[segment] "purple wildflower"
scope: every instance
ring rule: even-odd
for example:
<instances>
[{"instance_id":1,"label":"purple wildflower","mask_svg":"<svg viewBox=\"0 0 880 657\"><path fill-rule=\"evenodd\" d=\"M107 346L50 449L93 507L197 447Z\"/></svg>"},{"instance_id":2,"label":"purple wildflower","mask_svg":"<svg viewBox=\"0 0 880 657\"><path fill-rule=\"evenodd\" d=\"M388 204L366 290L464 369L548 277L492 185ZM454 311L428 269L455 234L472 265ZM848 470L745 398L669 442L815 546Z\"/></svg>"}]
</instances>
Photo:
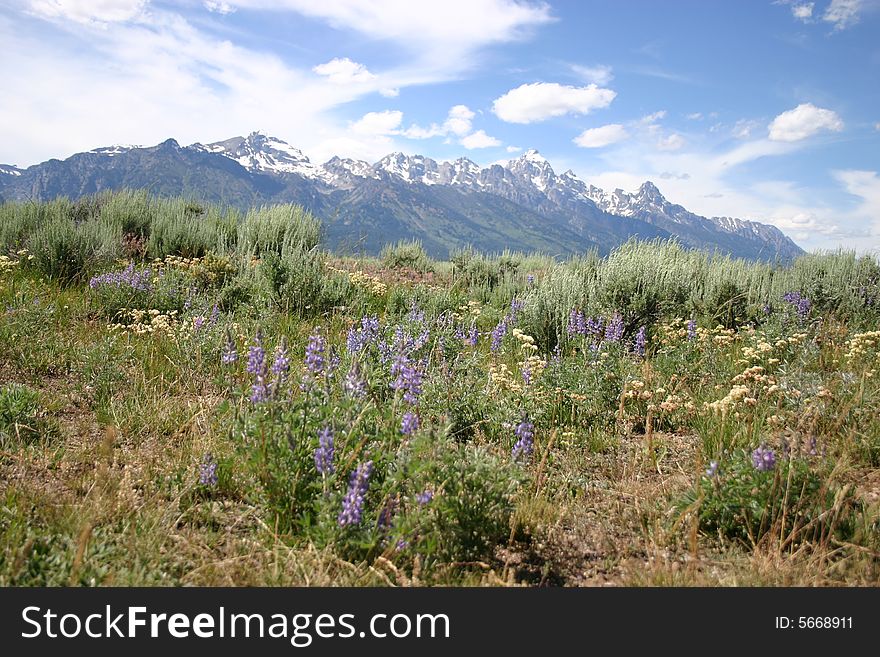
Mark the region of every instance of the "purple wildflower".
<instances>
[{"instance_id":1,"label":"purple wildflower","mask_svg":"<svg viewBox=\"0 0 880 657\"><path fill-rule=\"evenodd\" d=\"M216 485L218 481L217 469L218 465L212 454L209 452L204 455L199 467L199 483L204 486L212 487Z\"/></svg>"},{"instance_id":2,"label":"purple wildflower","mask_svg":"<svg viewBox=\"0 0 880 657\"><path fill-rule=\"evenodd\" d=\"M227 332L226 340L223 349L221 357L221 362L225 365L231 365L238 361L238 355L235 342L232 337L231 333Z\"/></svg>"},{"instance_id":3,"label":"purple wildflower","mask_svg":"<svg viewBox=\"0 0 880 657\"><path fill-rule=\"evenodd\" d=\"M752 461L754 468L760 471L769 471L775 469L776 460L776 456L773 450L765 446L760 446L752 452Z\"/></svg>"},{"instance_id":4,"label":"purple wildflower","mask_svg":"<svg viewBox=\"0 0 880 657\"><path fill-rule=\"evenodd\" d=\"M475 322L472 322L469 332L465 340L465 343L472 347L476 347L478 343L479 335L478 330Z\"/></svg>"},{"instance_id":5,"label":"purple wildflower","mask_svg":"<svg viewBox=\"0 0 880 657\"><path fill-rule=\"evenodd\" d=\"M366 382L361 375L359 365L355 361L352 365L343 380L343 389L348 395L354 398L362 398L366 395L367 389Z\"/></svg>"},{"instance_id":6,"label":"purple wildflower","mask_svg":"<svg viewBox=\"0 0 880 657\"><path fill-rule=\"evenodd\" d=\"M646 327L642 326L638 331L634 341L634 351L639 357L644 357L646 353L646 346L647 340Z\"/></svg>"},{"instance_id":7,"label":"purple wildflower","mask_svg":"<svg viewBox=\"0 0 880 657\"><path fill-rule=\"evenodd\" d=\"M422 391L422 374L417 363L413 363L407 354L400 352L396 356L391 368L391 375L395 378L391 385L394 390L403 391L403 397L404 401L410 404L416 404Z\"/></svg>"},{"instance_id":8,"label":"purple wildflower","mask_svg":"<svg viewBox=\"0 0 880 657\"><path fill-rule=\"evenodd\" d=\"M716 477L717 475L719 465L718 461L710 461L709 467L705 470L705 475L710 478Z\"/></svg>"},{"instance_id":9,"label":"purple wildflower","mask_svg":"<svg viewBox=\"0 0 880 657\"><path fill-rule=\"evenodd\" d=\"M373 466L372 460L359 465L351 474L348 491L343 499L342 509L338 517L338 525L342 527L359 524L361 521L365 497L369 484L369 479Z\"/></svg>"},{"instance_id":10,"label":"purple wildflower","mask_svg":"<svg viewBox=\"0 0 880 657\"><path fill-rule=\"evenodd\" d=\"M193 324L194 332L198 332L201 328L202 329L206 321L204 316L198 316L193 319Z\"/></svg>"},{"instance_id":11,"label":"purple wildflower","mask_svg":"<svg viewBox=\"0 0 880 657\"><path fill-rule=\"evenodd\" d=\"M623 336L624 330L624 324L622 315L619 313L615 313L609 320L605 328L604 340L607 342L620 342Z\"/></svg>"},{"instance_id":12,"label":"purple wildflower","mask_svg":"<svg viewBox=\"0 0 880 657\"><path fill-rule=\"evenodd\" d=\"M424 506L431 502L434 496L434 492L430 489L425 489L424 491L416 495L416 501L420 506Z\"/></svg>"},{"instance_id":13,"label":"purple wildflower","mask_svg":"<svg viewBox=\"0 0 880 657\"><path fill-rule=\"evenodd\" d=\"M328 426L324 426L318 433L318 440L319 446L315 449L314 458L316 468L319 474L324 476L334 473L334 467L333 463L334 455L334 439L332 429Z\"/></svg>"},{"instance_id":14,"label":"purple wildflower","mask_svg":"<svg viewBox=\"0 0 880 657\"><path fill-rule=\"evenodd\" d=\"M803 320L807 318L812 307L811 301L806 297L795 291L791 291L783 295L783 300L795 307L799 320Z\"/></svg>"},{"instance_id":15,"label":"purple wildflower","mask_svg":"<svg viewBox=\"0 0 880 657\"><path fill-rule=\"evenodd\" d=\"M309 373L316 376L320 376L324 373L326 361L325 363L324 353L326 349L326 343L319 333L315 333L309 337L305 353L305 363Z\"/></svg>"},{"instance_id":16,"label":"purple wildflower","mask_svg":"<svg viewBox=\"0 0 880 657\"><path fill-rule=\"evenodd\" d=\"M262 332L258 328L253 345L249 347L248 356L247 373L257 375L264 366L265 360L265 352L262 345Z\"/></svg>"},{"instance_id":17,"label":"purple wildflower","mask_svg":"<svg viewBox=\"0 0 880 657\"><path fill-rule=\"evenodd\" d=\"M286 340L284 337L276 349L275 356L271 371L280 378L283 378L289 370L290 362Z\"/></svg>"},{"instance_id":18,"label":"purple wildflower","mask_svg":"<svg viewBox=\"0 0 880 657\"><path fill-rule=\"evenodd\" d=\"M379 331L379 322L377 316L366 316L361 319L360 326L356 327L352 326L348 333L346 344L348 352L353 355L361 352L370 344L375 342L378 337Z\"/></svg>"},{"instance_id":19,"label":"purple wildflower","mask_svg":"<svg viewBox=\"0 0 880 657\"><path fill-rule=\"evenodd\" d=\"M417 414L408 411L403 416L401 424L401 433L407 436L411 435L419 429L420 425L420 421Z\"/></svg>"},{"instance_id":20,"label":"purple wildflower","mask_svg":"<svg viewBox=\"0 0 880 657\"><path fill-rule=\"evenodd\" d=\"M133 291L148 292L151 290L152 271L149 269L136 270L132 262L123 270L115 272L109 272L92 277L89 283L90 289L97 289L103 287L128 288Z\"/></svg>"},{"instance_id":21,"label":"purple wildflower","mask_svg":"<svg viewBox=\"0 0 880 657\"><path fill-rule=\"evenodd\" d=\"M513 322L517 317L525 308L525 301L517 299L512 299L510 307L510 321Z\"/></svg>"},{"instance_id":22,"label":"purple wildflower","mask_svg":"<svg viewBox=\"0 0 880 657\"><path fill-rule=\"evenodd\" d=\"M210 325L215 326L219 318L219 307L217 303L214 303L210 314L209 321Z\"/></svg>"},{"instance_id":23,"label":"purple wildflower","mask_svg":"<svg viewBox=\"0 0 880 657\"><path fill-rule=\"evenodd\" d=\"M584 335L586 332L586 321L583 312L573 308L570 312L568 325L567 328L568 335Z\"/></svg>"},{"instance_id":24,"label":"purple wildflower","mask_svg":"<svg viewBox=\"0 0 880 657\"><path fill-rule=\"evenodd\" d=\"M535 276L531 274L530 274L528 275L527 276L527 284L531 286L532 285L534 285L535 281Z\"/></svg>"},{"instance_id":25,"label":"purple wildflower","mask_svg":"<svg viewBox=\"0 0 880 657\"><path fill-rule=\"evenodd\" d=\"M687 323L687 338L690 342L696 339L696 320L692 318Z\"/></svg>"},{"instance_id":26,"label":"purple wildflower","mask_svg":"<svg viewBox=\"0 0 880 657\"><path fill-rule=\"evenodd\" d=\"M508 318L506 317L501 320L491 332L491 339L490 348L492 352L497 352L500 348L508 329Z\"/></svg>"},{"instance_id":27,"label":"purple wildflower","mask_svg":"<svg viewBox=\"0 0 880 657\"><path fill-rule=\"evenodd\" d=\"M266 379L265 370L256 375L254 382L252 385L252 391L250 401L255 404L265 402L269 396L269 391Z\"/></svg>"},{"instance_id":28,"label":"purple wildflower","mask_svg":"<svg viewBox=\"0 0 880 657\"><path fill-rule=\"evenodd\" d=\"M408 313L407 318L410 322L419 323L424 322L425 318L425 313L419 307L415 299L413 299L410 305L410 309Z\"/></svg>"},{"instance_id":29,"label":"purple wildflower","mask_svg":"<svg viewBox=\"0 0 880 657\"><path fill-rule=\"evenodd\" d=\"M518 439L512 450L512 455L515 460L522 456L527 458L532 455L534 443L533 441L534 433L534 426L526 416L516 427L514 433Z\"/></svg>"}]
</instances>

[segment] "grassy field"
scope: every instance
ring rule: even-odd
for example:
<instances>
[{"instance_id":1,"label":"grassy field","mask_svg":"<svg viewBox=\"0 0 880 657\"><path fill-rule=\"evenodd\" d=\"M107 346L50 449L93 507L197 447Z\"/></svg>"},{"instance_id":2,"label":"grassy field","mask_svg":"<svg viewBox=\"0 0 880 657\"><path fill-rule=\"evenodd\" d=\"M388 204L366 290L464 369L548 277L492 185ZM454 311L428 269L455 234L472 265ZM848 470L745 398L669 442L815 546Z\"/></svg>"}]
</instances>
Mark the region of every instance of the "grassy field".
<instances>
[{"instance_id":1,"label":"grassy field","mask_svg":"<svg viewBox=\"0 0 880 657\"><path fill-rule=\"evenodd\" d=\"M346 257L321 251L319 222L293 205L258 209L243 215L182 200L119 192L74 202L0 205L0 585L878 585L880 578L880 268L876 259L847 253L810 255L778 268L694 252L669 243L629 243L604 259L589 254L562 263L541 255L456 253L450 262L431 262L417 243L389 246L379 259Z\"/></svg>"}]
</instances>

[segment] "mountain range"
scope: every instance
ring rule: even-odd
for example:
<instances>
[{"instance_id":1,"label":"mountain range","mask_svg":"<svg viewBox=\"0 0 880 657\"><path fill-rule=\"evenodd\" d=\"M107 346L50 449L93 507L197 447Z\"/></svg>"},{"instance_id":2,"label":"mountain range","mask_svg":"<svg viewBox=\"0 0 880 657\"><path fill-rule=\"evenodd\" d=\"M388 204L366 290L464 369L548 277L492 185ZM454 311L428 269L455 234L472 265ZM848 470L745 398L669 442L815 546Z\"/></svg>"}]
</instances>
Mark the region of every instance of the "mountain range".
<instances>
[{"instance_id":1,"label":"mountain range","mask_svg":"<svg viewBox=\"0 0 880 657\"><path fill-rule=\"evenodd\" d=\"M756 260L787 261L804 252L776 227L744 219L700 216L668 201L652 182L645 182L634 194L618 189L609 193L585 182L570 170L558 175L547 160L533 149L506 163L481 167L467 158L442 163L420 155L390 154L375 163L335 157L318 166L298 149L277 138L256 132L214 143L182 146L172 138L152 147L109 145L62 160L53 159L24 169L0 164L0 201L48 200L62 195L74 199L106 190L142 188L159 195L180 195L246 209L258 205L287 202L299 203L323 219L325 244L338 252L376 254L385 244L402 239L419 239L432 256L444 258L454 249L470 245L482 251L495 252L506 249L568 255L595 249L604 254L628 239L675 238L684 245Z\"/></svg>"}]
</instances>

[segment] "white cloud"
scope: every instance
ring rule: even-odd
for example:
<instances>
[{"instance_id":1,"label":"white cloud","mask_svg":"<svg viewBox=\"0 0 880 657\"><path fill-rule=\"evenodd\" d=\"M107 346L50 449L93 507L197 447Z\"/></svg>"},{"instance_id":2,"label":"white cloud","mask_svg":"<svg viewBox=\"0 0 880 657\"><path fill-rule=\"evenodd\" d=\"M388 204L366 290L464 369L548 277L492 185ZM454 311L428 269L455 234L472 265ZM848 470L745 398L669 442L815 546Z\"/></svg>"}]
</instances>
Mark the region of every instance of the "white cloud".
<instances>
[{"instance_id":1,"label":"white cloud","mask_svg":"<svg viewBox=\"0 0 880 657\"><path fill-rule=\"evenodd\" d=\"M832 24L835 31L843 30L859 22L860 17L859 15L862 9L862 0L832 0L821 19Z\"/></svg>"},{"instance_id":2,"label":"white cloud","mask_svg":"<svg viewBox=\"0 0 880 657\"><path fill-rule=\"evenodd\" d=\"M47 18L62 18L84 24L99 24L129 21L140 16L147 4L147 0L30 0L29 5L32 12Z\"/></svg>"},{"instance_id":3,"label":"white cloud","mask_svg":"<svg viewBox=\"0 0 880 657\"><path fill-rule=\"evenodd\" d=\"M599 148L622 141L630 136L622 124L608 124L600 127L585 130L572 141L577 145L586 148Z\"/></svg>"},{"instance_id":4,"label":"white cloud","mask_svg":"<svg viewBox=\"0 0 880 657\"><path fill-rule=\"evenodd\" d=\"M353 133L365 135L389 135L397 133L402 121L403 115L402 111L392 110L387 110L379 112L370 112L361 117L358 121L352 123L350 129Z\"/></svg>"},{"instance_id":5,"label":"white cloud","mask_svg":"<svg viewBox=\"0 0 880 657\"><path fill-rule=\"evenodd\" d=\"M805 22L809 20L813 15L814 3L810 2L811 3L795 4L790 8L794 17Z\"/></svg>"},{"instance_id":6,"label":"white cloud","mask_svg":"<svg viewBox=\"0 0 880 657\"><path fill-rule=\"evenodd\" d=\"M376 78L364 65L353 61L348 58L335 58L325 63L315 66L312 70L317 74L325 77L331 82L335 84L347 84L368 82Z\"/></svg>"},{"instance_id":7,"label":"white cloud","mask_svg":"<svg viewBox=\"0 0 880 657\"><path fill-rule=\"evenodd\" d=\"M572 71L587 82L599 85L606 85L613 80L612 67L605 65L588 66L576 65L571 65Z\"/></svg>"},{"instance_id":8,"label":"white cloud","mask_svg":"<svg viewBox=\"0 0 880 657\"><path fill-rule=\"evenodd\" d=\"M414 124L400 133L404 136L413 139L425 139L449 135L464 136L472 131L472 123L475 113L464 105L456 105L450 109L443 124L432 123L429 127L424 128Z\"/></svg>"},{"instance_id":9,"label":"white cloud","mask_svg":"<svg viewBox=\"0 0 880 657\"><path fill-rule=\"evenodd\" d=\"M460 139L460 144L468 150L499 146L503 143L499 140L486 134L484 130L478 130Z\"/></svg>"},{"instance_id":10,"label":"white cloud","mask_svg":"<svg viewBox=\"0 0 880 657\"><path fill-rule=\"evenodd\" d=\"M644 116L639 119L639 123L646 125L652 124L666 117L668 111L664 110L661 110Z\"/></svg>"},{"instance_id":11,"label":"white cloud","mask_svg":"<svg viewBox=\"0 0 880 657\"><path fill-rule=\"evenodd\" d=\"M657 143L657 148L663 151L673 151L681 149L686 143L684 138L680 135L676 133L673 133L660 139Z\"/></svg>"},{"instance_id":12,"label":"white cloud","mask_svg":"<svg viewBox=\"0 0 880 657\"><path fill-rule=\"evenodd\" d=\"M702 120L703 118L703 114L699 112L695 112L693 113L687 114L685 118L689 120Z\"/></svg>"},{"instance_id":13,"label":"white cloud","mask_svg":"<svg viewBox=\"0 0 880 657\"><path fill-rule=\"evenodd\" d=\"M828 130L836 132L843 130L843 122L834 111L817 107L810 103L804 103L777 116L769 126L769 139L776 141L794 142L807 138L823 130Z\"/></svg>"},{"instance_id":14,"label":"white cloud","mask_svg":"<svg viewBox=\"0 0 880 657\"><path fill-rule=\"evenodd\" d=\"M378 90L381 96L388 98L394 98L399 96L400 90L397 88L382 88Z\"/></svg>"},{"instance_id":15,"label":"white cloud","mask_svg":"<svg viewBox=\"0 0 880 657\"><path fill-rule=\"evenodd\" d=\"M313 18L325 21L335 28L355 31L372 39L394 42L412 50L418 57L448 66L453 60L465 65L461 57L487 45L512 41L524 38L535 28L553 21L549 5L543 2L531 2L520 0L446 0L442 3L427 4L401 0L261 0L226 0L230 5L241 8L275 11L291 11Z\"/></svg>"},{"instance_id":16,"label":"white cloud","mask_svg":"<svg viewBox=\"0 0 880 657\"><path fill-rule=\"evenodd\" d=\"M493 102L493 111L500 119L511 123L526 124L568 114L586 114L595 109L607 107L617 95L615 91L592 84L582 88L552 83L538 83L524 84L507 92Z\"/></svg>"},{"instance_id":17,"label":"white cloud","mask_svg":"<svg viewBox=\"0 0 880 657\"><path fill-rule=\"evenodd\" d=\"M523 148L511 145L506 147L506 152L511 153L516 153L521 151L522 149Z\"/></svg>"},{"instance_id":18,"label":"white cloud","mask_svg":"<svg viewBox=\"0 0 880 657\"><path fill-rule=\"evenodd\" d=\"M218 13L222 15L227 15L235 12L235 8L223 0L205 0L203 4L206 9L211 12Z\"/></svg>"},{"instance_id":19,"label":"white cloud","mask_svg":"<svg viewBox=\"0 0 880 657\"><path fill-rule=\"evenodd\" d=\"M740 119L733 125L732 132L733 136L738 139L747 139L751 137L753 131L762 126L762 123L756 120L744 119Z\"/></svg>"},{"instance_id":20,"label":"white cloud","mask_svg":"<svg viewBox=\"0 0 880 657\"><path fill-rule=\"evenodd\" d=\"M880 175L877 171L859 170L837 170L832 172L833 177L842 184L848 193L860 199L860 205L855 209L855 214L873 227L873 235L878 238L875 248L880 247Z\"/></svg>"}]
</instances>

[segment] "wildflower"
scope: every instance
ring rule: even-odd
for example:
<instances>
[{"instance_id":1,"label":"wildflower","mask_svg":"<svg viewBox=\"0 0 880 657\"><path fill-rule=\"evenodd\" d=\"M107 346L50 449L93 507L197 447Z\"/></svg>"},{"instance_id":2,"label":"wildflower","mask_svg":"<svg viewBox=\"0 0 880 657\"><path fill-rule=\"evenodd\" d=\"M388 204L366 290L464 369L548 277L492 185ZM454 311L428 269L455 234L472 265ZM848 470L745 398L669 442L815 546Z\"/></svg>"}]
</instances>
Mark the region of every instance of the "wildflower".
<instances>
[{"instance_id":1,"label":"wildflower","mask_svg":"<svg viewBox=\"0 0 880 657\"><path fill-rule=\"evenodd\" d=\"M605 328L605 333L604 338L606 342L618 342L623 338L624 328L623 317L619 313L615 313L608 322L607 326Z\"/></svg>"},{"instance_id":2,"label":"wildflower","mask_svg":"<svg viewBox=\"0 0 880 657\"><path fill-rule=\"evenodd\" d=\"M584 335L586 332L586 325L583 312L573 308L570 312L567 330L569 335Z\"/></svg>"},{"instance_id":3,"label":"wildflower","mask_svg":"<svg viewBox=\"0 0 880 657\"><path fill-rule=\"evenodd\" d=\"M323 476L331 474L334 472L333 460L334 456L334 439L332 429L328 426L324 426L318 433L318 438L319 446L315 450L314 455L314 459L317 471Z\"/></svg>"},{"instance_id":4,"label":"wildflower","mask_svg":"<svg viewBox=\"0 0 880 657\"><path fill-rule=\"evenodd\" d=\"M502 341L506 334L508 329L508 319L506 316L498 323L491 333L491 339L490 348L492 352L496 352L501 346Z\"/></svg>"},{"instance_id":5,"label":"wildflower","mask_svg":"<svg viewBox=\"0 0 880 657\"><path fill-rule=\"evenodd\" d=\"M811 301L807 298L801 295L799 292L792 291L784 294L782 299L796 308L795 309L799 319L803 320L807 318L810 312L812 305Z\"/></svg>"},{"instance_id":6,"label":"wildflower","mask_svg":"<svg viewBox=\"0 0 880 657\"><path fill-rule=\"evenodd\" d=\"M639 357L644 357L646 352L646 344L647 340L646 331L646 327L642 326L638 331L634 343L634 351Z\"/></svg>"},{"instance_id":7,"label":"wildflower","mask_svg":"<svg viewBox=\"0 0 880 657\"><path fill-rule=\"evenodd\" d=\"M530 274L528 275L527 276L527 283L529 286L534 285L535 281L535 279L534 275Z\"/></svg>"},{"instance_id":8,"label":"wildflower","mask_svg":"<svg viewBox=\"0 0 880 657\"><path fill-rule=\"evenodd\" d=\"M418 323L422 323L425 318L425 313L419 307L415 299L411 301L410 309L407 318L410 322Z\"/></svg>"},{"instance_id":9,"label":"wildflower","mask_svg":"<svg viewBox=\"0 0 880 657\"><path fill-rule=\"evenodd\" d=\"M366 316L361 319L360 326L356 328L353 326L349 331L347 337L346 346L349 353L353 355L361 352L370 344L375 342L379 333L379 325L378 318L374 316Z\"/></svg>"},{"instance_id":10,"label":"wildflower","mask_svg":"<svg viewBox=\"0 0 880 657\"><path fill-rule=\"evenodd\" d=\"M218 481L217 469L218 465L212 454L209 452L204 455L199 468L199 483L204 486L212 487L216 485Z\"/></svg>"},{"instance_id":11,"label":"wildflower","mask_svg":"<svg viewBox=\"0 0 880 657\"><path fill-rule=\"evenodd\" d=\"M479 334L475 322L472 322L470 330L468 334L465 339L466 344L472 347L477 346Z\"/></svg>"},{"instance_id":12,"label":"wildflower","mask_svg":"<svg viewBox=\"0 0 880 657\"><path fill-rule=\"evenodd\" d=\"M225 365L231 365L238 361L238 356L235 343L232 337L231 333L227 331L227 334L221 357L221 362Z\"/></svg>"},{"instance_id":13,"label":"wildflower","mask_svg":"<svg viewBox=\"0 0 880 657\"><path fill-rule=\"evenodd\" d=\"M515 461L521 456L528 457L532 454L534 445L533 441L534 431L534 426L526 416L516 427L514 433L518 439L512 450L512 455Z\"/></svg>"},{"instance_id":14,"label":"wildflower","mask_svg":"<svg viewBox=\"0 0 880 657\"><path fill-rule=\"evenodd\" d=\"M348 395L354 398L363 398L366 394L366 382L360 374L360 368L355 361L352 365L343 380L343 389Z\"/></svg>"},{"instance_id":15,"label":"wildflower","mask_svg":"<svg viewBox=\"0 0 880 657\"><path fill-rule=\"evenodd\" d=\"M717 476L718 467L719 465L718 461L710 461L709 468L706 469L705 474L707 477L712 478Z\"/></svg>"},{"instance_id":16,"label":"wildflower","mask_svg":"<svg viewBox=\"0 0 880 657\"><path fill-rule=\"evenodd\" d=\"M324 353L326 348L326 341L317 333L310 335L305 354L305 363L309 373L316 376L320 376L324 373L325 365Z\"/></svg>"},{"instance_id":17,"label":"wildflower","mask_svg":"<svg viewBox=\"0 0 880 657\"><path fill-rule=\"evenodd\" d=\"M760 471L769 471L775 469L776 460L776 456L773 450L765 446L760 446L752 452L752 461L754 468Z\"/></svg>"},{"instance_id":18,"label":"wildflower","mask_svg":"<svg viewBox=\"0 0 880 657\"><path fill-rule=\"evenodd\" d=\"M512 299L511 301L509 318L511 322L515 321L516 317L522 312L525 307L525 302L521 300L517 299Z\"/></svg>"},{"instance_id":19,"label":"wildflower","mask_svg":"<svg viewBox=\"0 0 880 657\"><path fill-rule=\"evenodd\" d=\"M687 340L691 341L695 340L697 335L696 330L696 320L692 318L687 323Z\"/></svg>"},{"instance_id":20,"label":"wildflower","mask_svg":"<svg viewBox=\"0 0 880 657\"><path fill-rule=\"evenodd\" d=\"M258 373L252 386L252 393L250 399L252 403L256 404L264 402L268 399L269 395L265 372Z\"/></svg>"},{"instance_id":21,"label":"wildflower","mask_svg":"<svg viewBox=\"0 0 880 657\"><path fill-rule=\"evenodd\" d=\"M395 358L391 368L391 374L395 379L390 386L397 391L403 391L403 398L405 402L412 404L416 404L422 392L422 374L417 364L414 364L410 358L406 353L399 352Z\"/></svg>"},{"instance_id":22,"label":"wildflower","mask_svg":"<svg viewBox=\"0 0 880 657\"><path fill-rule=\"evenodd\" d=\"M262 346L262 333L258 328L253 345L249 347L248 358L247 373L257 375L264 366L265 356L265 352Z\"/></svg>"},{"instance_id":23,"label":"wildflower","mask_svg":"<svg viewBox=\"0 0 880 657\"><path fill-rule=\"evenodd\" d=\"M359 465L351 474L348 491L343 499L342 509L338 517L338 525L342 527L359 524L361 521L365 497L369 484L369 479L373 466L372 460Z\"/></svg>"},{"instance_id":24,"label":"wildflower","mask_svg":"<svg viewBox=\"0 0 880 657\"><path fill-rule=\"evenodd\" d=\"M406 412L403 416L401 424L401 433L407 436L411 435L419 429L420 425L420 421L418 415L412 412Z\"/></svg>"},{"instance_id":25,"label":"wildflower","mask_svg":"<svg viewBox=\"0 0 880 657\"><path fill-rule=\"evenodd\" d=\"M416 495L416 501L420 506L424 506L431 502L434 496L434 492L430 489L427 489L422 492Z\"/></svg>"},{"instance_id":26,"label":"wildflower","mask_svg":"<svg viewBox=\"0 0 880 657\"><path fill-rule=\"evenodd\" d=\"M270 370L281 379L287 374L290 364L286 339L282 338L281 344L277 347L273 364Z\"/></svg>"},{"instance_id":27,"label":"wildflower","mask_svg":"<svg viewBox=\"0 0 880 657\"><path fill-rule=\"evenodd\" d=\"M219 307L217 303L215 303L212 308L209 319L209 324L212 326L216 325L219 318Z\"/></svg>"}]
</instances>

